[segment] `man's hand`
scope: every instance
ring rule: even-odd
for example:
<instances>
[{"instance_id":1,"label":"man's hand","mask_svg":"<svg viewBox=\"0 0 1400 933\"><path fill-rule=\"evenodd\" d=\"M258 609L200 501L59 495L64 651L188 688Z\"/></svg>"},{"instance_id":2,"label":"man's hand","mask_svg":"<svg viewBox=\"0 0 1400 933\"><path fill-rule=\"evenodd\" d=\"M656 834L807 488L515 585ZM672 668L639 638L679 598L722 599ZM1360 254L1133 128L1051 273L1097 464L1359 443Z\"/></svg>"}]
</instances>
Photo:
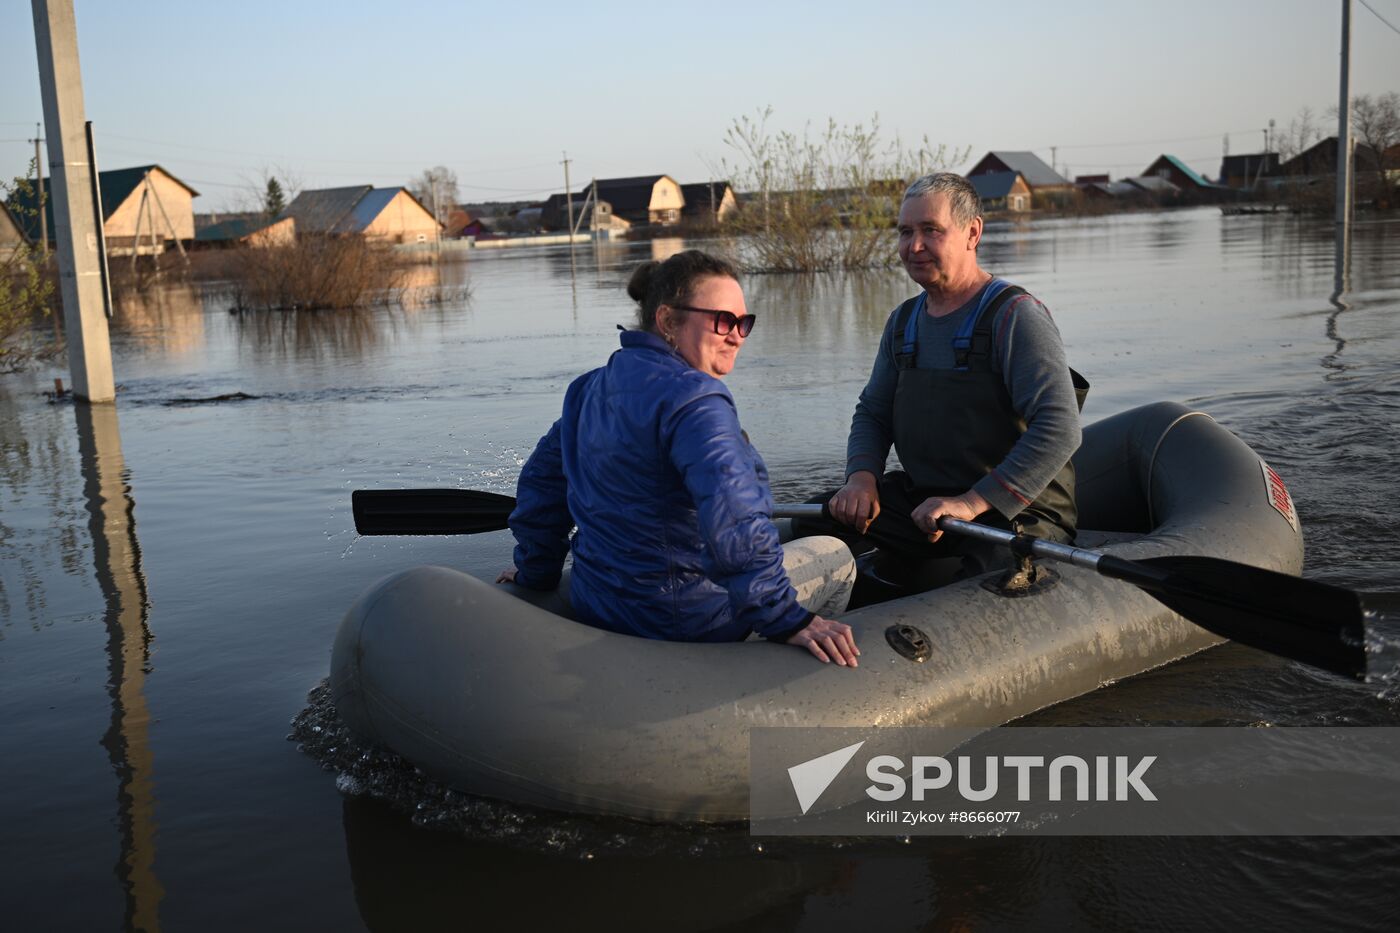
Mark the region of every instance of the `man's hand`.
<instances>
[{"instance_id":1,"label":"man's hand","mask_svg":"<svg viewBox=\"0 0 1400 933\"><path fill-rule=\"evenodd\" d=\"M815 615L807 626L787 640L788 644L805 647L816 657L825 663L834 660L839 666L858 667L857 657L861 653L856 646L852 630L849 625Z\"/></svg>"},{"instance_id":2,"label":"man's hand","mask_svg":"<svg viewBox=\"0 0 1400 933\"><path fill-rule=\"evenodd\" d=\"M947 517L970 521L989 510L991 506L980 493L970 489L965 493L956 497L932 497L925 500L911 514L914 524L929 535L929 542L936 543L944 533L937 527L938 518Z\"/></svg>"},{"instance_id":3,"label":"man's hand","mask_svg":"<svg viewBox=\"0 0 1400 933\"><path fill-rule=\"evenodd\" d=\"M828 505L831 516L839 522L852 526L863 535L880 511L876 476L868 471L857 471L850 476L844 486L833 496Z\"/></svg>"},{"instance_id":4,"label":"man's hand","mask_svg":"<svg viewBox=\"0 0 1400 933\"><path fill-rule=\"evenodd\" d=\"M517 570L514 566L511 566L501 572L494 582L498 584L505 583L514 583L516 578Z\"/></svg>"}]
</instances>

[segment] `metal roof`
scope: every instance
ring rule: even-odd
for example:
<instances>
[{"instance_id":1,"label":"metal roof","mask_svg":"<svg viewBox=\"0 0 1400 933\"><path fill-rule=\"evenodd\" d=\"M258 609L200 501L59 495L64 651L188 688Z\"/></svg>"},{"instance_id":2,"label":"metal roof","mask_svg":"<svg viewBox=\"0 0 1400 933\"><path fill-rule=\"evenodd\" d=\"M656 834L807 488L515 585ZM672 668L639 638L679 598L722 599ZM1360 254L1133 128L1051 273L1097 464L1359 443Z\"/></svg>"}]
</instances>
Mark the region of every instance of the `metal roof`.
<instances>
[{"instance_id":1,"label":"metal roof","mask_svg":"<svg viewBox=\"0 0 1400 933\"><path fill-rule=\"evenodd\" d=\"M200 229L194 239L201 242L218 242L239 240L251 234L287 220L288 218L282 217L271 219L264 216L254 216L250 217L233 217Z\"/></svg>"},{"instance_id":2,"label":"metal roof","mask_svg":"<svg viewBox=\"0 0 1400 933\"><path fill-rule=\"evenodd\" d=\"M611 204L615 213L650 210L655 185L660 179L670 177L659 174L653 175L597 180L597 197Z\"/></svg>"},{"instance_id":3,"label":"metal roof","mask_svg":"<svg viewBox=\"0 0 1400 933\"><path fill-rule=\"evenodd\" d=\"M299 232L322 233L348 233L356 229L353 213L358 203L369 193L374 190L370 184L338 188L307 190L301 192L278 218L293 217Z\"/></svg>"},{"instance_id":4,"label":"metal roof","mask_svg":"<svg viewBox=\"0 0 1400 933\"><path fill-rule=\"evenodd\" d=\"M1193 184L1202 187L1213 187L1212 183L1207 180L1176 157L1169 154L1164 154L1156 161L1166 160L1189 178Z\"/></svg>"},{"instance_id":5,"label":"metal roof","mask_svg":"<svg viewBox=\"0 0 1400 933\"><path fill-rule=\"evenodd\" d=\"M976 190L979 197L983 199L998 199L1006 197L1010 192L1018 178L1022 177L1018 171L987 173L969 177L968 180Z\"/></svg>"},{"instance_id":6,"label":"metal roof","mask_svg":"<svg viewBox=\"0 0 1400 933\"><path fill-rule=\"evenodd\" d=\"M104 224L153 171L159 171L177 184L189 191L192 197L200 194L156 163L142 166L100 172L98 177ZM31 240L37 240L40 232L37 216L33 209L36 199L31 189L29 197L13 196L11 202L17 220L23 220L26 234ZM45 213L50 237L55 236L51 179L45 179Z\"/></svg>"},{"instance_id":7,"label":"metal roof","mask_svg":"<svg viewBox=\"0 0 1400 933\"><path fill-rule=\"evenodd\" d=\"M352 212L350 223L351 229L358 231L363 230L373 223L376 218L403 188L394 188L375 188L366 193L355 205Z\"/></svg>"},{"instance_id":8,"label":"metal roof","mask_svg":"<svg viewBox=\"0 0 1400 933\"><path fill-rule=\"evenodd\" d=\"M1144 189L1125 180L1104 183L1100 182L1090 183L1087 187L1101 192L1115 198L1141 194Z\"/></svg>"},{"instance_id":9,"label":"metal roof","mask_svg":"<svg viewBox=\"0 0 1400 933\"><path fill-rule=\"evenodd\" d=\"M1122 180L1154 194L1162 194L1169 195L1179 193L1180 188L1168 180L1157 176L1143 175Z\"/></svg>"},{"instance_id":10,"label":"metal roof","mask_svg":"<svg viewBox=\"0 0 1400 933\"><path fill-rule=\"evenodd\" d=\"M990 157L1000 162L1007 170L1020 173L1030 187L1067 186L1071 183L1056 172L1031 151L990 151L971 171L976 172ZM992 174L985 172L981 174Z\"/></svg>"}]
</instances>

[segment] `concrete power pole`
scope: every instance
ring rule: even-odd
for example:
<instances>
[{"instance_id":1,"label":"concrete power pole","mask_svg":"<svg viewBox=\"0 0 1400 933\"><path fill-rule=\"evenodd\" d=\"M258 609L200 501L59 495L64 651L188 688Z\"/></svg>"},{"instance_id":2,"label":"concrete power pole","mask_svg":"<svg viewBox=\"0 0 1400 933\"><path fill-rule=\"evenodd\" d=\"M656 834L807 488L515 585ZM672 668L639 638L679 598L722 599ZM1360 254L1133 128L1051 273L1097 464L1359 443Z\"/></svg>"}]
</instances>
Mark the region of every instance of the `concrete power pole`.
<instances>
[{"instance_id":1,"label":"concrete power pole","mask_svg":"<svg viewBox=\"0 0 1400 933\"><path fill-rule=\"evenodd\" d=\"M1349 92L1349 60L1352 0L1342 0L1342 24L1340 82L1338 113L1338 129L1336 205L1336 222L1335 259L1339 280L1343 274L1349 251L1349 241L1352 216L1352 169L1350 128L1351 108Z\"/></svg>"},{"instance_id":2,"label":"concrete power pole","mask_svg":"<svg viewBox=\"0 0 1400 933\"><path fill-rule=\"evenodd\" d=\"M105 314L93 176L85 134L85 111L72 0L31 0L49 158L60 281L73 390L76 398L95 403L115 401L115 391L108 326Z\"/></svg>"},{"instance_id":3,"label":"concrete power pole","mask_svg":"<svg viewBox=\"0 0 1400 933\"><path fill-rule=\"evenodd\" d=\"M569 166L571 161L564 150L562 164L564 169L568 223L568 227L571 237L570 242L572 245L572 234L574 227L572 194L571 192Z\"/></svg>"}]
</instances>

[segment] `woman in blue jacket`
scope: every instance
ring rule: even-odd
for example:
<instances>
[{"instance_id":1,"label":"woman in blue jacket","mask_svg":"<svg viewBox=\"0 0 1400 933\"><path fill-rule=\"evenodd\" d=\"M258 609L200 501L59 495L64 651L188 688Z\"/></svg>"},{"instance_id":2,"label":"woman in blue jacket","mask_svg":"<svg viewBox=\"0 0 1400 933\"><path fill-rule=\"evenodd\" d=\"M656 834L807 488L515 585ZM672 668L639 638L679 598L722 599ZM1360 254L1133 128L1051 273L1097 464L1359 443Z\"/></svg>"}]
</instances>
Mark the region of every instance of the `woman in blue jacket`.
<instances>
[{"instance_id":1,"label":"woman in blue jacket","mask_svg":"<svg viewBox=\"0 0 1400 933\"><path fill-rule=\"evenodd\" d=\"M844 611L856 571L849 551L835 538L806 538L781 546L774 527L766 467L740 427L733 399L723 382L753 325L735 270L727 261L693 250L636 269L627 291L638 304L639 329L621 332L621 345L605 366L577 378L566 392L562 416L542 439L522 470L510 526L517 542L514 565L498 579L541 590L556 588L570 546L574 553L570 599L579 620L609 630L652 638L687 641L735 641L756 634L806 648L817 658L855 667L858 653L850 627L821 614Z\"/></svg>"}]
</instances>

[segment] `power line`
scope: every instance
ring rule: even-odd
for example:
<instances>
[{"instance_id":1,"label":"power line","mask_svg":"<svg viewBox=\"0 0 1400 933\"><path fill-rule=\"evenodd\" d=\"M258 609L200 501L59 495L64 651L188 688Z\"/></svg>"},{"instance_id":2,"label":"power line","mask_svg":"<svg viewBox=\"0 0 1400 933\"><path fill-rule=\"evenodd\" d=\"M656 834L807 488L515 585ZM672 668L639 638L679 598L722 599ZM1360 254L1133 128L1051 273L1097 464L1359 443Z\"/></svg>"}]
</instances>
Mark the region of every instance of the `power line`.
<instances>
[{"instance_id":1,"label":"power line","mask_svg":"<svg viewBox=\"0 0 1400 933\"><path fill-rule=\"evenodd\" d=\"M1144 145L1155 145L1176 142L1190 142L1206 140L1215 140L1221 137L1221 132L1207 135L1165 139L1143 140L1124 142L1085 144L1057 144L1056 149L1104 148ZM1254 132L1259 132L1258 127L1247 130L1237 130L1228 132L1242 134ZM1038 148L1052 148L1047 145Z\"/></svg>"},{"instance_id":2,"label":"power line","mask_svg":"<svg viewBox=\"0 0 1400 933\"><path fill-rule=\"evenodd\" d=\"M1358 0L1362 5L1393 31L1400 35L1400 29L1386 19L1365 0Z\"/></svg>"},{"instance_id":3,"label":"power line","mask_svg":"<svg viewBox=\"0 0 1400 933\"><path fill-rule=\"evenodd\" d=\"M173 142L108 132L104 132L102 137L138 142L167 147L232 155L239 155L272 160L289 160L349 165L372 165L402 167L414 167L422 164L422 160L412 159L394 160L343 159L297 156L240 150ZM471 166L459 166L463 171L486 172L517 171L554 165L553 161L513 165L508 168L483 169Z\"/></svg>"}]
</instances>

